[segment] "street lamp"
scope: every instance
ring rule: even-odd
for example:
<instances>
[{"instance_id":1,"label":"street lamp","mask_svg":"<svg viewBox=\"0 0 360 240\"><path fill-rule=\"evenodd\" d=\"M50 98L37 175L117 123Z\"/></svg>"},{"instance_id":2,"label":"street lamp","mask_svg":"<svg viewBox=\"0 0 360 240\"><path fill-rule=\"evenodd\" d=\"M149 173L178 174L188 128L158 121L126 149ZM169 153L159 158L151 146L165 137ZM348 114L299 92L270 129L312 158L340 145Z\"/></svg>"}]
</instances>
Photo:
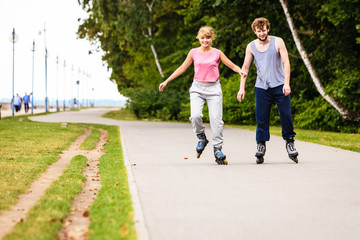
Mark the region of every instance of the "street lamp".
<instances>
[{"instance_id":1,"label":"street lamp","mask_svg":"<svg viewBox=\"0 0 360 240\"><path fill-rule=\"evenodd\" d=\"M15 44L18 39L18 37L15 33L15 28L13 28L12 34L10 38L10 40L13 44L13 66L12 83L12 101L11 99L12 106L11 104L12 108L12 116L14 116L14 64L15 60L14 62L15 54L14 56L15 50Z\"/></svg>"},{"instance_id":2,"label":"street lamp","mask_svg":"<svg viewBox=\"0 0 360 240\"><path fill-rule=\"evenodd\" d=\"M86 105L87 91L87 87L86 89L87 82L86 77L86 73L84 70L82 71L84 82L82 89L83 96L82 101L83 99L83 105L86 106L88 105Z\"/></svg>"},{"instance_id":3,"label":"street lamp","mask_svg":"<svg viewBox=\"0 0 360 240\"><path fill-rule=\"evenodd\" d=\"M89 108L91 105L91 98L90 100L91 92L91 85L90 78L90 74L87 73L87 91L88 93L87 104Z\"/></svg>"},{"instance_id":4,"label":"street lamp","mask_svg":"<svg viewBox=\"0 0 360 240\"><path fill-rule=\"evenodd\" d=\"M58 100L58 66L59 60L57 55L56 60L56 65L57 63L56 67L57 65L56 70L57 76L56 91L56 111L59 111Z\"/></svg>"},{"instance_id":5,"label":"street lamp","mask_svg":"<svg viewBox=\"0 0 360 240\"><path fill-rule=\"evenodd\" d=\"M80 78L80 73L81 71L79 67L78 72L78 80L76 81L77 87L77 106L79 110L80 108L80 103L79 92Z\"/></svg>"},{"instance_id":6,"label":"street lamp","mask_svg":"<svg viewBox=\"0 0 360 240\"><path fill-rule=\"evenodd\" d=\"M47 88L47 64L48 52L46 44L46 26L44 22L44 38L45 54L45 112L48 112L48 105Z\"/></svg>"},{"instance_id":7,"label":"street lamp","mask_svg":"<svg viewBox=\"0 0 360 240\"><path fill-rule=\"evenodd\" d=\"M31 114L33 114L34 98L34 53L36 49L35 48L35 40L33 40L33 47L31 51L33 52L32 67L32 93L31 108Z\"/></svg>"},{"instance_id":8,"label":"street lamp","mask_svg":"<svg viewBox=\"0 0 360 240\"><path fill-rule=\"evenodd\" d=\"M48 112L48 104L47 89L47 65L48 51L46 47L45 48L45 111Z\"/></svg>"},{"instance_id":9,"label":"street lamp","mask_svg":"<svg viewBox=\"0 0 360 240\"><path fill-rule=\"evenodd\" d=\"M71 82L70 87L70 94L71 92L70 97L71 95L70 99L75 99L73 92L73 78L74 66L72 63L71 68L71 73L70 84ZM69 105L71 109L75 108L75 104L77 104L73 101L71 105L71 102L69 102Z\"/></svg>"},{"instance_id":10,"label":"street lamp","mask_svg":"<svg viewBox=\"0 0 360 240\"><path fill-rule=\"evenodd\" d=\"M63 103L63 111L65 111L66 107L65 101L66 95L65 97L66 91L65 92L66 82L66 75L65 77L66 71L66 63L65 59L63 64L64 70L64 79L63 94L64 98Z\"/></svg>"},{"instance_id":11,"label":"street lamp","mask_svg":"<svg viewBox=\"0 0 360 240\"><path fill-rule=\"evenodd\" d=\"M94 92L94 88L92 88L92 96L93 100L91 106L91 107L95 107L95 103Z\"/></svg>"}]
</instances>

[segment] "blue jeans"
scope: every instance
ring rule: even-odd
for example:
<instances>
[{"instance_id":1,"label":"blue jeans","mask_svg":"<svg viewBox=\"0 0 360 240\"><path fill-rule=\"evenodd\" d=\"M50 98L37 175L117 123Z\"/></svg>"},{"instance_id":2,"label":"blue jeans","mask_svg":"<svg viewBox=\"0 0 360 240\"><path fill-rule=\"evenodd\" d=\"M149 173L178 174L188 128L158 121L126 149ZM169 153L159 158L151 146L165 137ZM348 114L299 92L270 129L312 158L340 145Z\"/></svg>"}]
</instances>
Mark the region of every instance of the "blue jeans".
<instances>
[{"instance_id":1,"label":"blue jeans","mask_svg":"<svg viewBox=\"0 0 360 240\"><path fill-rule=\"evenodd\" d=\"M295 136L296 134L293 127L293 121L291 115L291 108L290 95L285 96L283 92L283 85L273 88L269 88L266 90L259 88L255 87L256 105L256 118L257 124L256 137L256 141L269 141L270 137L269 131L270 113L273 103L276 103L279 112L282 129L282 136L284 140L288 139Z\"/></svg>"}]
</instances>

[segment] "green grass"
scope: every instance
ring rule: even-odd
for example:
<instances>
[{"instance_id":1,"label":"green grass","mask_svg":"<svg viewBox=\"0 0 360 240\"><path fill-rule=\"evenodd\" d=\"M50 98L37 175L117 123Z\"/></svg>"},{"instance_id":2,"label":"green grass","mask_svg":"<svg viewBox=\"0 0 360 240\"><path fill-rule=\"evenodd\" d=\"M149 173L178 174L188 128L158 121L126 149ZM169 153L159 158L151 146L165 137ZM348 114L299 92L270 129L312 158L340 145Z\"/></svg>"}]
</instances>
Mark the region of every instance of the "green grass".
<instances>
[{"instance_id":1,"label":"green grass","mask_svg":"<svg viewBox=\"0 0 360 240\"><path fill-rule=\"evenodd\" d=\"M60 123L44 123L32 122L26 117L8 117L0 120L0 137L1 141L0 154L0 212L7 209L16 202L17 196L25 192L33 181L39 177L40 173L45 172L48 166L59 159L59 155L63 150L67 149L76 138L83 133L83 126L72 124L68 124L68 128L63 128Z\"/></svg>"},{"instance_id":2,"label":"green grass","mask_svg":"<svg viewBox=\"0 0 360 240\"><path fill-rule=\"evenodd\" d=\"M51 239L57 239L57 235L62 226L62 220L71 212L71 200L81 191L83 182L85 178L83 175L83 170L86 166L87 158L83 156L75 156L72 160L70 165L66 168L61 176L55 181L51 185L46 191L39 201L30 211L25 220L17 224L12 230L10 234L7 235L2 239L7 240L28 239L26 240Z\"/></svg>"},{"instance_id":3,"label":"green grass","mask_svg":"<svg viewBox=\"0 0 360 240\"><path fill-rule=\"evenodd\" d=\"M108 142L103 150L107 153L100 158L100 168L101 182L102 186L93 204L90 209L91 224L89 230L89 239L137 239L133 218L133 211L131 198L129 190L126 169L124 165L120 139L119 128L115 126L104 126L104 129L108 131Z\"/></svg>"},{"instance_id":4,"label":"green grass","mask_svg":"<svg viewBox=\"0 0 360 240\"><path fill-rule=\"evenodd\" d=\"M19 122L19 117L11 117L0 120L1 156L0 167L0 201L2 209L7 209L16 202L16 197L27 190L30 183L37 179L40 173L46 171L48 165L59 159L59 153L68 148L73 141L84 132L84 128L92 129L91 135L85 140L84 147L88 150L93 149L99 137L100 129L108 130L108 140L104 148L105 153L100 160L101 188L90 210L91 225L89 231L90 239L137 239L133 218L132 203L127 180L127 173L123 161L120 138L119 128L115 126L108 126L92 124L68 124L68 128L62 128L60 123L48 123L32 122L25 117L20 117L24 120ZM86 164L86 157L79 156L74 158L58 180L54 181L41 199L30 211L26 219L22 222L17 224L9 235L4 239L55 239L62 226L61 222L70 211L72 199L81 190L84 177L82 173L83 169Z\"/></svg>"},{"instance_id":5,"label":"green grass","mask_svg":"<svg viewBox=\"0 0 360 240\"><path fill-rule=\"evenodd\" d=\"M83 150L91 150L95 148L97 143L99 140L100 134L100 130L97 128L90 127L91 131L90 137L89 135L84 142L80 145L80 149Z\"/></svg>"},{"instance_id":6,"label":"green grass","mask_svg":"<svg viewBox=\"0 0 360 240\"><path fill-rule=\"evenodd\" d=\"M117 120L128 121L136 121L140 119L137 119L135 115L129 110L125 108L124 108L117 110L108 112L101 116L103 117Z\"/></svg>"},{"instance_id":7,"label":"green grass","mask_svg":"<svg viewBox=\"0 0 360 240\"><path fill-rule=\"evenodd\" d=\"M296 135L295 139L298 140L329 146L352 151L356 152L360 152L360 134L344 133L331 132L323 131L311 130L301 129L295 128ZM270 134L278 136L281 136L281 127L277 126L270 126ZM245 126L231 125L231 127L239 128L248 130L252 131L256 131L256 126Z\"/></svg>"}]
</instances>

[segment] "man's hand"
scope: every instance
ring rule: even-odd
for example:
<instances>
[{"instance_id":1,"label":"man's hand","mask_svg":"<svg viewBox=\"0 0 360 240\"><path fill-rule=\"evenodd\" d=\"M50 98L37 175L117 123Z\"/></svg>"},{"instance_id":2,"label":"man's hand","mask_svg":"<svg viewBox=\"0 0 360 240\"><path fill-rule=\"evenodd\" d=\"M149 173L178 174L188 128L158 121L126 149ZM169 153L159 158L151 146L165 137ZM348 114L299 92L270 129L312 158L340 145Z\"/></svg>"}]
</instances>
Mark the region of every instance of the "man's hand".
<instances>
[{"instance_id":1,"label":"man's hand","mask_svg":"<svg viewBox=\"0 0 360 240\"><path fill-rule=\"evenodd\" d=\"M284 84L283 88L283 92L285 96L289 95L291 93L291 89L289 85Z\"/></svg>"},{"instance_id":2,"label":"man's hand","mask_svg":"<svg viewBox=\"0 0 360 240\"><path fill-rule=\"evenodd\" d=\"M240 89L238 92L237 96L237 100L240 102L244 99L245 95L245 90L244 89Z\"/></svg>"}]
</instances>

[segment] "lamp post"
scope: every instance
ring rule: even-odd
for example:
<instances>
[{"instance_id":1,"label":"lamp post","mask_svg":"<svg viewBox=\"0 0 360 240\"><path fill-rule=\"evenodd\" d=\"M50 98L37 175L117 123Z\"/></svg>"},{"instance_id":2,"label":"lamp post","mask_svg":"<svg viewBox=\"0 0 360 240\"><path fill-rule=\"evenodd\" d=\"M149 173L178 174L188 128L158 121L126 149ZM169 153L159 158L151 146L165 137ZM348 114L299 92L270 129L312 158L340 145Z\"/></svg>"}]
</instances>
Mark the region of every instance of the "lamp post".
<instances>
[{"instance_id":1,"label":"lamp post","mask_svg":"<svg viewBox=\"0 0 360 240\"><path fill-rule=\"evenodd\" d=\"M35 48L35 40L33 40L33 46L32 50L33 54L32 59L33 57L32 62L32 93L31 108L31 114L33 114L34 98L34 54L36 49Z\"/></svg>"},{"instance_id":2,"label":"lamp post","mask_svg":"<svg viewBox=\"0 0 360 240\"><path fill-rule=\"evenodd\" d=\"M81 71L79 67L78 72L78 80L76 81L77 87L77 106L79 110L80 108L80 103L79 92L80 78L80 73Z\"/></svg>"},{"instance_id":3,"label":"lamp post","mask_svg":"<svg viewBox=\"0 0 360 240\"><path fill-rule=\"evenodd\" d=\"M63 98L64 96L63 105L63 111L65 111L66 107L65 101L66 97L65 95L66 93L65 89L66 85L66 75L65 77L66 71L66 62L65 59L63 64L64 70L64 76L63 91Z\"/></svg>"},{"instance_id":4,"label":"lamp post","mask_svg":"<svg viewBox=\"0 0 360 240\"><path fill-rule=\"evenodd\" d=\"M83 98L83 102L85 107L89 107L87 105L87 100L88 96L87 87L88 82L87 81L87 74L84 70L83 72L83 78L84 80L83 89L82 89L84 97Z\"/></svg>"},{"instance_id":5,"label":"lamp post","mask_svg":"<svg viewBox=\"0 0 360 240\"><path fill-rule=\"evenodd\" d=\"M80 109L80 105L79 92L79 88L80 80L78 80L76 81L77 87L77 108Z\"/></svg>"},{"instance_id":6,"label":"lamp post","mask_svg":"<svg viewBox=\"0 0 360 240\"><path fill-rule=\"evenodd\" d=\"M48 105L47 88L47 65L48 51L46 45L46 27L44 22L44 38L45 54L45 112L48 112Z\"/></svg>"},{"instance_id":7,"label":"lamp post","mask_svg":"<svg viewBox=\"0 0 360 240\"><path fill-rule=\"evenodd\" d=\"M92 98L93 98L92 102L91 107L95 107L95 103L94 92L94 88L92 88Z\"/></svg>"},{"instance_id":8,"label":"lamp post","mask_svg":"<svg viewBox=\"0 0 360 240\"><path fill-rule=\"evenodd\" d=\"M15 56L15 44L18 39L18 37L15 33L15 28L13 28L12 35L10 39L10 40L13 44L13 64L12 81L12 98L11 102L12 110L12 116L14 116L14 66L15 60L14 62Z\"/></svg>"},{"instance_id":9,"label":"lamp post","mask_svg":"<svg viewBox=\"0 0 360 240\"><path fill-rule=\"evenodd\" d=\"M47 89L47 65L48 51L46 47L45 48L45 111L48 112L48 104Z\"/></svg>"},{"instance_id":10,"label":"lamp post","mask_svg":"<svg viewBox=\"0 0 360 240\"><path fill-rule=\"evenodd\" d=\"M71 92L70 97L71 95L70 99L71 99L75 98L73 92L73 76L74 66L72 63L71 68L71 73L70 84L71 82L70 87L70 94ZM69 107L70 105L71 109L75 108L75 102L73 100L72 105L70 101L69 103Z\"/></svg>"},{"instance_id":11,"label":"lamp post","mask_svg":"<svg viewBox=\"0 0 360 240\"><path fill-rule=\"evenodd\" d=\"M87 108L88 106L88 96L89 98L88 94L89 96L88 91L88 74L85 72L83 72L84 78L85 79L84 90L85 95L84 104Z\"/></svg>"},{"instance_id":12,"label":"lamp post","mask_svg":"<svg viewBox=\"0 0 360 240\"><path fill-rule=\"evenodd\" d=\"M59 111L58 98L58 66L59 60L57 55L56 60L56 65L57 63L56 67L57 65L56 70L57 77L56 90L56 111Z\"/></svg>"},{"instance_id":13,"label":"lamp post","mask_svg":"<svg viewBox=\"0 0 360 240\"><path fill-rule=\"evenodd\" d=\"M90 78L90 74L87 73L86 75L87 77L87 93L88 91L87 104L89 108L91 105L91 98L90 100L91 94L91 85Z\"/></svg>"}]
</instances>

